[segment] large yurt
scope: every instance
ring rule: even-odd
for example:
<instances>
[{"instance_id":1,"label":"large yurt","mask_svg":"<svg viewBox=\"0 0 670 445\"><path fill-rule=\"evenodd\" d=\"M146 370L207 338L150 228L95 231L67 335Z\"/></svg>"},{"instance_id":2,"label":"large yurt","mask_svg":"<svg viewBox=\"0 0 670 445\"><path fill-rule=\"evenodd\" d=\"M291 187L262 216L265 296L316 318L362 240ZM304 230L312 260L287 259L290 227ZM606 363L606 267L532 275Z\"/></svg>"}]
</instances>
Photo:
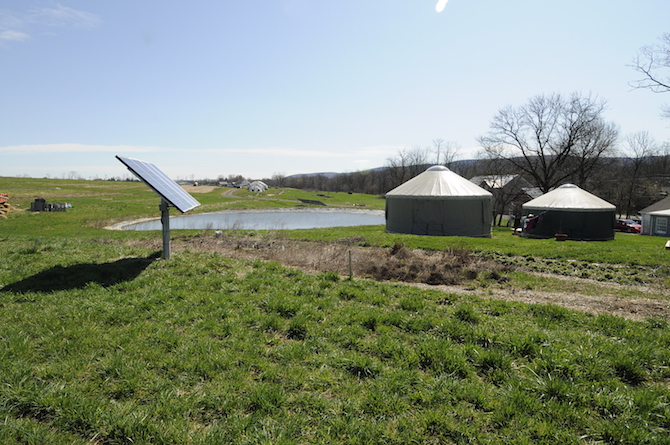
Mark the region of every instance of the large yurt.
<instances>
[{"instance_id":1,"label":"large yurt","mask_svg":"<svg viewBox=\"0 0 670 445\"><path fill-rule=\"evenodd\" d=\"M434 166L392 190L386 194L386 231L393 233L403 233L421 235L487 237L491 237L492 211L492 194L443 166Z\"/></svg>"},{"instance_id":2,"label":"large yurt","mask_svg":"<svg viewBox=\"0 0 670 445\"><path fill-rule=\"evenodd\" d=\"M523 236L538 238L552 238L559 234L566 236L571 240L614 240L614 226L616 215L616 207L608 202L572 184L565 184L522 205L522 213L524 220Z\"/></svg>"}]
</instances>

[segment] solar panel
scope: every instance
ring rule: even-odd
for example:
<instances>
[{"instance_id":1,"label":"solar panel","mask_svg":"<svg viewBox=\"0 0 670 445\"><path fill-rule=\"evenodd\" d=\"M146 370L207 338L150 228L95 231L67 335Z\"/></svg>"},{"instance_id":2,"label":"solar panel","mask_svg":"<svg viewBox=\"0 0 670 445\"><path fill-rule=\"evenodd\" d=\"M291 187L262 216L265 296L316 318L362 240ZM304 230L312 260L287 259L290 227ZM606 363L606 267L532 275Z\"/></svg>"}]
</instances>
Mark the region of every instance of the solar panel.
<instances>
[{"instance_id":1,"label":"solar panel","mask_svg":"<svg viewBox=\"0 0 670 445\"><path fill-rule=\"evenodd\" d=\"M188 193L154 164L136 159L123 157L117 155L116 158L124 164L136 176L145 183L167 202L179 210L183 213L200 205L201 204Z\"/></svg>"}]
</instances>

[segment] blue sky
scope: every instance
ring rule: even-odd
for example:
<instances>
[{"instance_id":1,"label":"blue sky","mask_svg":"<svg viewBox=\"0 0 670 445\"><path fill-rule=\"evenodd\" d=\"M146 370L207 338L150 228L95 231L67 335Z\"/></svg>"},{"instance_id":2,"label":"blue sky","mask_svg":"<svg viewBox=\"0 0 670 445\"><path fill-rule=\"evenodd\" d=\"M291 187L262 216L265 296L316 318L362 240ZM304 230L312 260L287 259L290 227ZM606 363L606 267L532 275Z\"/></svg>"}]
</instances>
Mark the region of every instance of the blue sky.
<instances>
[{"instance_id":1,"label":"blue sky","mask_svg":"<svg viewBox=\"0 0 670 445\"><path fill-rule=\"evenodd\" d=\"M633 90L628 84L639 76L629 65L640 46L658 43L659 36L670 31L670 3L666 0L564 0L556 3L534 0L449 0L442 12L436 12L436 0L198 0L190 1L113 0L4 0L0 8L0 176L61 177L73 171L85 178L121 176L127 172L113 155L131 156L154 163L174 178L210 178L237 173L252 178L271 177L274 173L349 172L377 167L404 148L429 147L435 138L460 145L459 158L472 158L478 150L476 138L486 133L493 115L506 105L519 106L535 95L578 92L608 101L605 118L618 124L623 135L646 130L659 142L670 141L670 121L660 118L660 106L670 98L644 90Z\"/></svg>"}]
</instances>

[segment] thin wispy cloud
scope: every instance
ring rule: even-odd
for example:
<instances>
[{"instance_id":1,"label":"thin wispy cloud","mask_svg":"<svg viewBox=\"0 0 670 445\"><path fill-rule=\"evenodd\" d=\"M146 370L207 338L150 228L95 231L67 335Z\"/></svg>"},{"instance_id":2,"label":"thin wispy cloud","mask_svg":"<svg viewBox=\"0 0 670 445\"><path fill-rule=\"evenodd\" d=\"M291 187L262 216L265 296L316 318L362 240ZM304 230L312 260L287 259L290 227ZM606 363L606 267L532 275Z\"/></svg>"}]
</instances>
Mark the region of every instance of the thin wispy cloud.
<instances>
[{"instance_id":1,"label":"thin wispy cloud","mask_svg":"<svg viewBox=\"0 0 670 445\"><path fill-rule=\"evenodd\" d=\"M7 30L3 31L0 31L0 41L9 42L19 42L27 40L30 36L27 34L19 31L11 30Z\"/></svg>"},{"instance_id":2,"label":"thin wispy cloud","mask_svg":"<svg viewBox=\"0 0 670 445\"><path fill-rule=\"evenodd\" d=\"M376 146L361 147L357 151L357 153L362 154L369 156L373 156L386 155L390 156L394 155L399 151L408 147L400 145L378 145Z\"/></svg>"},{"instance_id":3,"label":"thin wispy cloud","mask_svg":"<svg viewBox=\"0 0 670 445\"><path fill-rule=\"evenodd\" d=\"M0 153L7 154L11 154L20 153L24 154L29 153L51 154L62 153L115 153L119 152L126 153L139 153L160 152L175 151L166 148L154 146L132 146L120 145L116 146L98 145L91 145L71 143L63 144L48 144L20 145L0 147Z\"/></svg>"},{"instance_id":4,"label":"thin wispy cloud","mask_svg":"<svg viewBox=\"0 0 670 445\"><path fill-rule=\"evenodd\" d=\"M377 158L380 156L390 156L394 155L399 151L408 147L397 145L380 145L378 146L372 146L332 150L308 150L283 147L243 148L221 148L199 149L189 149L189 152L194 152L214 154L249 154L288 157L313 158L355 158L360 159L353 162L368 162L361 159L368 157Z\"/></svg>"},{"instance_id":5,"label":"thin wispy cloud","mask_svg":"<svg viewBox=\"0 0 670 445\"><path fill-rule=\"evenodd\" d=\"M239 154L270 155L288 157L307 157L322 158L350 156L351 155L341 151L334 152L311 150L303 150L279 147L261 148L191 148L185 150L155 146L135 146L119 145L115 146L79 144L75 143L66 143L62 144L45 144L21 145L0 147L0 153L8 154L13 153L98 153L102 152L141 153L163 152L180 153L178 152L217 154Z\"/></svg>"},{"instance_id":6,"label":"thin wispy cloud","mask_svg":"<svg viewBox=\"0 0 670 445\"><path fill-rule=\"evenodd\" d=\"M56 4L52 7L34 8L27 11L11 11L4 9L0 10L0 43L19 42L25 41L34 36L45 33L45 28L49 28L51 33L54 28L65 29L69 28L82 29L92 29L102 25L102 20L98 15L84 11L80 11L60 4Z\"/></svg>"},{"instance_id":7,"label":"thin wispy cloud","mask_svg":"<svg viewBox=\"0 0 670 445\"><path fill-rule=\"evenodd\" d=\"M83 11L79 11L59 4L52 8L36 8L31 10L28 14L27 18L33 22L55 27L68 27L92 29L103 23L98 15Z\"/></svg>"},{"instance_id":8,"label":"thin wispy cloud","mask_svg":"<svg viewBox=\"0 0 670 445\"><path fill-rule=\"evenodd\" d=\"M24 26L25 21L10 11L2 9L0 9L0 47L10 42L19 42L27 40L30 36L26 33L21 31Z\"/></svg>"},{"instance_id":9,"label":"thin wispy cloud","mask_svg":"<svg viewBox=\"0 0 670 445\"><path fill-rule=\"evenodd\" d=\"M24 22L24 20L15 14L8 10L0 9L0 28L13 28L20 27Z\"/></svg>"},{"instance_id":10,"label":"thin wispy cloud","mask_svg":"<svg viewBox=\"0 0 670 445\"><path fill-rule=\"evenodd\" d=\"M324 158L336 158L350 156L345 152L339 151L303 150L290 148L276 147L270 147L268 148L229 148L193 149L189 149L189 152L198 152L214 154L253 154L270 155L286 157L301 157Z\"/></svg>"},{"instance_id":11,"label":"thin wispy cloud","mask_svg":"<svg viewBox=\"0 0 670 445\"><path fill-rule=\"evenodd\" d=\"M191 153L229 155L236 154L310 158L358 158L379 155L393 155L399 150L407 147L397 146L386 146L365 147L354 149L329 151L325 150L307 150L284 147L240 148L190 148L186 150L156 146L104 145L93 145L74 143L63 143L61 144L41 144L8 146L0 147L0 154L30 153L54 154L59 153L153 153L157 152L170 153L186 152Z\"/></svg>"}]
</instances>

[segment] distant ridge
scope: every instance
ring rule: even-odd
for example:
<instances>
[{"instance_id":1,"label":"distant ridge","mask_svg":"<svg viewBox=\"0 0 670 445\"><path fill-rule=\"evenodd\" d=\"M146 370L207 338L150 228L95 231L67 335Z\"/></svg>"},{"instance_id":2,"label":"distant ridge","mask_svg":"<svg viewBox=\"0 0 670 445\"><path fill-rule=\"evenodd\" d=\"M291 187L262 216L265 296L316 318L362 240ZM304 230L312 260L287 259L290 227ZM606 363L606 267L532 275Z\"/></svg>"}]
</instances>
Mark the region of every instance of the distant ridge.
<instances>
[{"instance_id":1,"label":"distant ridge","mask_svg":"<svg viewBox=\"0 0 670 445\"><path fill-rule=\"evenodd\" d=\"M329 179L341 175L346 175L351 174L356 172L347 172L343 173L331 172L317 172L313 173L307 173L290 175L285 178L286 179L304 178L308 177L323 176ZM466 160L461 160L453 161L450 165L453 169L457 169L460 167L469 167L477 161L473 159ZM368 169L358 171L361 172L369 172L371 171L376 172L385 170L390 167L383 166L379 167ZM434 164L426 164L425 167L426 169Z\"/></svg>"}]
</instances>

